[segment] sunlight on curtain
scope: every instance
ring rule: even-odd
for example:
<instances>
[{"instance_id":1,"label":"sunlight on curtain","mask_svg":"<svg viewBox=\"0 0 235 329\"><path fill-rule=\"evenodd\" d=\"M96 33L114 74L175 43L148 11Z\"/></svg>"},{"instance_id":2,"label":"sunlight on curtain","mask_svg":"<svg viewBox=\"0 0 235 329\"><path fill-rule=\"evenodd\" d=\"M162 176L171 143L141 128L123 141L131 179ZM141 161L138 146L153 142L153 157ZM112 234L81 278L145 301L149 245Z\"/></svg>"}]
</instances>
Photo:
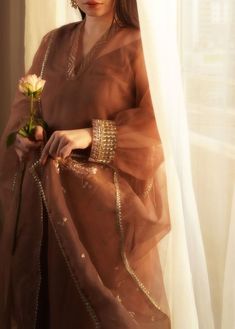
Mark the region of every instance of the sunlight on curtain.
<instances>
[{"instance_id":1,"label":"sunlight on curtain","mask_svg":"<svg viewBox=\"0 0 235 329\"><path fill-rule=\"evenodd\" d=\"M71 8L69 0L41 0L39 1L25 0L26 7L25 30L25 66L27 70L31 64L33 56L35 53L43 36L49 31L55 28L70 22L76 21L79 19L79 15Z\"/></svg>"},{"instance_id":2,"label":"sunlight on curtain","mask_svg":"<svg viewBox=\"0 0 235 329\"><path fill-rule=\"evenodd\" d=\"M182 64L189 123L191 134L191 144L194 184L207 260L216 328L229 329L235 328L235 294L233 280L235 276L235 254L234 250L235 216L235 148L234 144L235 138L235 79L234 74L235 70L235 23L234 19L235 13L235 0L182 0L181 23L181 46Z\"/></svg>"},{"instance_id":3,"label":"sunlight on curtain","mask_svg":"<svg viewBox=\"0 0 235 329\"><path fill-rule=\"evenodd\" d=\"M235 226L235 188L233 194L232 204L231 217L229 231L229 235L227 247L227 255L225 259L226 263L224 277L224 281L222 307L222 319L221 323L222 323L221 329L235 328L235 287L234 283L235 273L235 265L234 248ZM234 169L234 163L233 166Z\"/></svg>"},{"instance_id":4,"label":"sunlight on curtain","mask_svg":"<svg viewBox=\"0 0 235 329\"><path fill-rule=\"evenodd\" d=\"M210 295L206 264L201 235L199 220L193 191L189 147L189 135L182 84L181 72L177 42L179 38L178 32L179 4L178 0L168 0L160 1L150 0L143 2L139 0L138 2L145 56L149 78L152 97L157 120L165 152L168 184L168 194L172 225L172 230L169 237L164 242L168 251L168 257L162 261L167 292L170 303L172 323L172 329L191 328L210 329L214 328L210 299ZM166 250L162 249L162 256Z\"/></svg>"}]
</instances>

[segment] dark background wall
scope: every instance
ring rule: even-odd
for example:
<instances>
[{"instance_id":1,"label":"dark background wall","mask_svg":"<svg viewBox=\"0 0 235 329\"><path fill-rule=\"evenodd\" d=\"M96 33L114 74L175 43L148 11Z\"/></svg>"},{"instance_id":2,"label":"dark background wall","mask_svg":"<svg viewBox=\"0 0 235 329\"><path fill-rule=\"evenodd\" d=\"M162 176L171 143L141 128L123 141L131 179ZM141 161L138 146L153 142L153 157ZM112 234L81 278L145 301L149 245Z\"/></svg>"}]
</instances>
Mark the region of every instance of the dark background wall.
<instances>
[{"instance_id":1,"label":"dark background wall","mask_svg":"<svg viewBox=\"0 0 235 329\"><path fill-rule=\"evenodd\" d=\"M24 74L24 31L25 1L21 0L20 1L12 0L1 0L0 23L0 135L6 123L6 122L14 95L18 80Z\"/></svg>"}]
</instances>

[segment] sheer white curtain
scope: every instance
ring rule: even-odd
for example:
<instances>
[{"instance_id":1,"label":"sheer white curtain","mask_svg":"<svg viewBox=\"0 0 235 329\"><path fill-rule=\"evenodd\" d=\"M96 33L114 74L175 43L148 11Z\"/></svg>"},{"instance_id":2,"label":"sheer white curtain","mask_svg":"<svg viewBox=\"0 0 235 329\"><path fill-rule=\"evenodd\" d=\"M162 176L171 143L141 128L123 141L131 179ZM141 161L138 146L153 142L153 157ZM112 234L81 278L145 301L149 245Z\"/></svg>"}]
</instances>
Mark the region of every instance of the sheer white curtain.
<instances>
[{"instance_id":1,"label":"sheer white curtain","mask_svg":"<svg viewBox=\"0 0 235 329\"><path fill-rule=\"evenodd\" d=\"M234 187L235 169L234 163L235 159L234 135L235 119L234 109L235 101L234 61L235 43L234 38L235 26L234 22L235 10L234 0L137 0L141 24L141 30L148 73L155 112L165 152L169 203L172 222L172 231L160 244L163 270L171 312L172 329L235 329L235 287L232 283L235 276L234 236L235 232L235 191ZM26 0L26 66L28 67L37 46L43 34L56 26L78 19L66 0L34 1Z\"/></svg>"},{"instance_id":2,"label":"sheer white curtain","mask_svg":"<svg viewBox=\"0 0 235 329\"><path fill-rule=\"evenodd\" d=\"M26 13L25 22L25 62L26 70L30 66L34 54L38 47L42 37L49 31L54 28L79 19L79 15L71 8L69 0L41 0L39 1L25 0Z\"/></svg>"},{"instance_id":3,"label":"sheer white curtain","mask_svg":"<svg viewBox=\"0 0 235 329\"><path fill-rule=\"evenodd\" d=\"M185 98L183 93L182 78L179 54L179 40L180 32L179 17L180 11L179 2L175 0L159 1L150 0L143 2L138 0L142 36L154 107L166 157L168 185L168 194L172 225L172 231L164 242L169 254L162 264L166 264L164 271L166 284L171 310L172 325L174 329L189 328L210 329L214 328L206 263L201 234L200 226L192 182L190 155L189 132L186 114ZM165 255L165 249L161 254Z\"/></svg>"},{"instance_id":4,"label":"sheer white curtain","mask_svg":"<svg viewBox=\"0 0 235 329\"><path fill-rule=\"evenodd\" d=\"M184 80L191 144L194 184L207 261L216 328L229 329L235 329L235 294L233 280L235 276L234 236L235 232L235 150L234 144L235 136L235 114L234 110L235 102L235 86L234 65L235 43L234 35L235 29L234 21L235 11L235 2L231 0L182 0L181 15L181 49L182 69Z\"/></svg>"},{"instance_id":5,"label":"sheer white curtain","mask_svg":"<svg viewBox=\"0 0 235 329\"><path fill-rule=\"evenodd\" d=\"M235 4L233 0L147 0L143 2L138 0L144 46L155 110L168 164L167 173L169 189L169 202L171 209L173 228L168 246L169 254L168 262L171 266L166 283L170 282L168 292L171 305L173 328L197 328L196 320L192 317L194 310L198 321L198 328L235 329L235 289L233 282L235 275L235 255L234 251L235 217L235 115L234 111L235 101L234 56L235 50L234 31ZM180 292L179 283L186 288L187 282L192 291L192 295ZM186 311L189 323L182 323ZM183 296L186 304L184 309L181 301ZM191 272L192 279L191 283L187 271ZM177 245L178 238L181 242L181 246ZM181 259L181 269L177 270ZM175 181L171 178L174 172Z\"/></svg>"}]
</instances>

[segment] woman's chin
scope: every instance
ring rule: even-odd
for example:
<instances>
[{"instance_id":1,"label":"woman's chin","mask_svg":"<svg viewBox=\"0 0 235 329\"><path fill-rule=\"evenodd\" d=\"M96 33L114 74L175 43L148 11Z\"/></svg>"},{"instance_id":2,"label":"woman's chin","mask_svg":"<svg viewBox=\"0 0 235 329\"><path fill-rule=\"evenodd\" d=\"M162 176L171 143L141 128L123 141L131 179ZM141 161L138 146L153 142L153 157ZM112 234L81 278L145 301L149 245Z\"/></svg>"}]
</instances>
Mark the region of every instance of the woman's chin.
<instances>
[{"instance_id":1,"label":"woman's chin","mask_svg":"<svg viewBox=\"0 0 235 329\"><path fill-rule=\"evenodd\" d=\"M86 5L86 7L82 9L86 14L87 16L96 17L107 16L105 15L112 14L108 11L107 13L107 7L105 11L105 9L103 4L98 4L94 5Z\"/></svg>"}]
</instances>

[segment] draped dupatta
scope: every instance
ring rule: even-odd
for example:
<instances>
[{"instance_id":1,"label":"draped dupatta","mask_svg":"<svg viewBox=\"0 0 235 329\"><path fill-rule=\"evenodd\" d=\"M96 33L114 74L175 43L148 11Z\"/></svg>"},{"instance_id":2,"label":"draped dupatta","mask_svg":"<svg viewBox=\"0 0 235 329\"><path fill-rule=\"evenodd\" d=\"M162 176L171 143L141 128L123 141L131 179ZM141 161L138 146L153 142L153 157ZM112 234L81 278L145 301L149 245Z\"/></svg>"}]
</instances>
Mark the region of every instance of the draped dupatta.
<instances>
[{"instance_id":1,"label":"draped dupatta","mask_svg":"<svg viewBox=\"0 0 235 329\"><path fill-rule=\"evenodd\" d=\"M28 329L37 323L41 308L40 298L46 274L48 278L46 292L50 301L49 315L51 327L64 328L66 319L74 326L87 328L170 329L169 311L158 253L157 244L170 231L170 222L163 150L152 105L139 30L123 28L114 23L85 58L81 57L79 38L84 23L72 23L48 33L43 39L29 72L41 75L47 82L41 99L40 114L49 126L49 135L56 131L92 127L93 141L91 148L76 151L66 160L50 158L44 168L38 161L40 154L35 151L21 169L13 146L7 149L5 143L6 135L22 126L27 119L27 100L18 92L13 106L11 118L2 138L1 151L1 200L5 215L3 232L1 238L1 256L6 266L0 271L3 294L1 298L1 318L5 328L9 328L9 322L12 317L20 328ZM48 230L48 244L46 248L47 274L42 266L41 257L45 241L45 230ZM64 293L70 302L65 304L63 312L59 312L62 302L60 291ZM76 311L80 306L85 314ZM9 183L14 180L13 189Z\"/></svg>"}]
</instances>

